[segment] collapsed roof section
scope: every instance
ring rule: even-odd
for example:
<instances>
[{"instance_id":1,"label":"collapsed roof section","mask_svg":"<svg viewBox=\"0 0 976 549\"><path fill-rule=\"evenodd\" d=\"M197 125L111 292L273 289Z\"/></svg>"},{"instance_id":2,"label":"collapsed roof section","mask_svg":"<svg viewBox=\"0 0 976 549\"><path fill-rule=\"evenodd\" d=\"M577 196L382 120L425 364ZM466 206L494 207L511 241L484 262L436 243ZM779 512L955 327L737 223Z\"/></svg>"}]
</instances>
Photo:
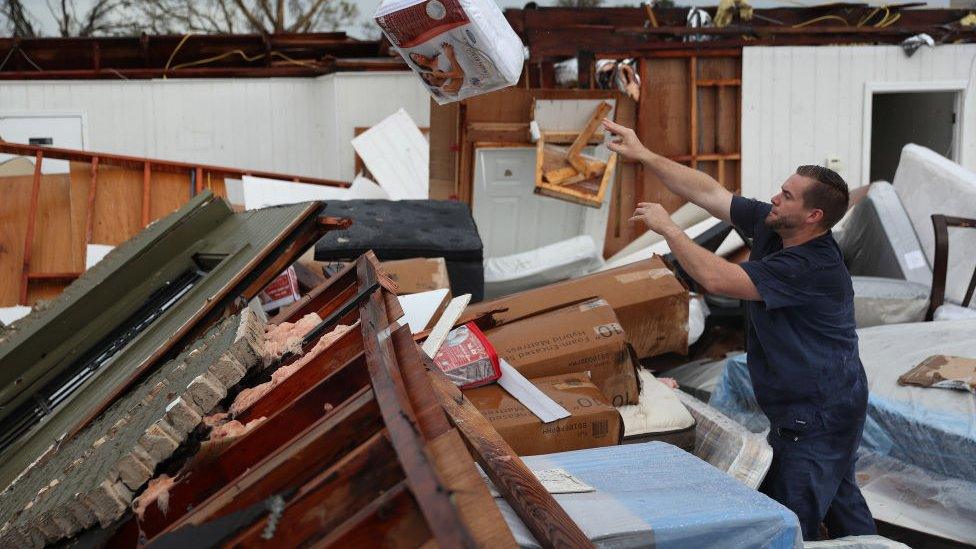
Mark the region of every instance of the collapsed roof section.
<instances>
[{"instance_id":1,"label":"collapsed roof section","mask_svg":"<svg viewBox=\"0 0 976 549\"><path fill-rule=\"evenodd\" d=\"M302 77L317 76L339 71L406 70L406 65L399 56L392 56L385 42L353 39L342 32L323 33L256 35L188 35L121 37L35 38L0 38L0 57L6 60L0 67L0 79L117 79L247 77Z\"/></svg>"},{"instance_id":2,"label":"collapsed roof section","mask_svg":"<svg viewBox=\"0 0 976 549\"><path fill-rule=\"evenodd\" d=\"M0 415L2 437L0 483L5 488L29 467L70 439L158 366L179 354L184 347L251 298L328 230L344 227L344 222L319 216L324 204L313 202L233 214L227 204L206 190L170 215L154 223L119 247L77 280L45 308L13 325L0 344Z\"/></svg>"},{"instance_id":3,"label":"collapsed roof section","mask_svg":"<svg viewBox=\"0 0 976 549\"><path fill-rule=\"evenodd\" d=\"M733 50L748 46L779 46L857 44L895 44L920 33L930 34L936 44L973 42L976 37L972 23L967 26L961 22L971 11L963 9L913 9L925 4L913 3L876 7L865 4L837 3L819 6L760 9L730 3L728 10L719 11L718 7L701 8L707 15L709 22L692 26L688 8L555 8L507 9L505 16L528 48L532 63L557 61L580 55L583 59L595 57L649 57L654 52L666 57L668 50Z\"/></svg>"}]
</instances>

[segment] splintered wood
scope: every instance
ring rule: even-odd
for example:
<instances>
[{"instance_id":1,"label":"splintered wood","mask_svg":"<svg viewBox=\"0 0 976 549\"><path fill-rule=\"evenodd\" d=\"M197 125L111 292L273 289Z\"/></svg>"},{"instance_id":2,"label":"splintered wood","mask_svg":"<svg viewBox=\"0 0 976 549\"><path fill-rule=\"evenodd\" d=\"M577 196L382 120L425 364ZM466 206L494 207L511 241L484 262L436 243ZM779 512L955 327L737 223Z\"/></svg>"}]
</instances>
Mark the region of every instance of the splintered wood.
<instances>
[{"instance_id":1,"label":"splintered wood","mask_svg":"<svg viewBox=\"0 0 976 549\"><path fill-rule=\"evenodd\" d=\"M542 132L537 145L536 193L562 199L597 208L601 206L616 160L616 153L612 154L608 162L581 153L583 149L588 143L612 108L610 104L604 101L599 103L590 116L586 124L567 148L552 144L548 132Z\"/></svg>"}]
</instances>

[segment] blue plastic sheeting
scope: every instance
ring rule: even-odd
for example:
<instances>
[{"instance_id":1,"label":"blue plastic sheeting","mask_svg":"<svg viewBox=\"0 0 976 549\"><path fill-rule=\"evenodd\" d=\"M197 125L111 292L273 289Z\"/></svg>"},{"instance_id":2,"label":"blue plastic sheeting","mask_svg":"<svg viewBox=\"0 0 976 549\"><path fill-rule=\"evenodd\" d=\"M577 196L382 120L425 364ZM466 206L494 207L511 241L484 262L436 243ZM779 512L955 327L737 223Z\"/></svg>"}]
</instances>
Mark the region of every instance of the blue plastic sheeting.
<instances>
[{"instance_id":1,"label":"blue plastic sheeting","mask_svg":"<svg viewBox=\"0 0 976 549\"><path fill-rule=\"evenodd\" d=\"M945 401L956 398L973 398L965 393L955 394L950 389L916 388L883 392L874 390L884 381L876 378L882 376L896 378L910 368L904 366L885 373L874 372L869 368L869 384L872 388L869 397L867 416L860 450L886 456L950 477L976 482L976 418L971 415L966 407L949 408L944 406ZM759 408L754 395L744 353L728 358L725 370L708 403L754 432L760 432L769 428L768 421ZM908 395L923 395L929 398L898 398L901 393Z\"/></svg>"},{"instance_id":2,"label":"blue plastic sheeting","mask_svg":"<svg viewBox=\"0 0 976 549\"><path fill-rule=\"evenodd\" d=\"M720 547L727 548L747 547L782 548L802 547L802 541L797 518L790 510L764 495L747 487L694 456L666 443L650 442L522 458L533 471L561 468L596 490L584 493L553 494L556 500L598 546L619 548L634 547L684 548ZM533 537L503 499L497 499L499 505L519 544L524 547L539 547Z\"/></svg>"}]
</instances>

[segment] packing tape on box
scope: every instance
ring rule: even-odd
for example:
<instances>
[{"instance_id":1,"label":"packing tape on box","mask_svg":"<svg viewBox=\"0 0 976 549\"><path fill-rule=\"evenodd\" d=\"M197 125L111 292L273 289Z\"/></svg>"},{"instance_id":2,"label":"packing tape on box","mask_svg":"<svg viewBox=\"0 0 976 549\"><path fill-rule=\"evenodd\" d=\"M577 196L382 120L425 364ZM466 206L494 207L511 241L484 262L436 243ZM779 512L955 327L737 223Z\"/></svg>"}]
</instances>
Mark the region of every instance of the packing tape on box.
<instances>
[{"instance_id":1,"label":"packing tape on box","mask_svg":"<svg viewBox=\"0 0 976 549\"><path fill-rule=\"evenodd\" d=\"M655 280L667 276L674 276L673 272L669 269L665 268L658 268L645 271L637 271L620 274L614 277L622 284L628 284L634 282L648 279Z\"/></svg>"}]
</instances>

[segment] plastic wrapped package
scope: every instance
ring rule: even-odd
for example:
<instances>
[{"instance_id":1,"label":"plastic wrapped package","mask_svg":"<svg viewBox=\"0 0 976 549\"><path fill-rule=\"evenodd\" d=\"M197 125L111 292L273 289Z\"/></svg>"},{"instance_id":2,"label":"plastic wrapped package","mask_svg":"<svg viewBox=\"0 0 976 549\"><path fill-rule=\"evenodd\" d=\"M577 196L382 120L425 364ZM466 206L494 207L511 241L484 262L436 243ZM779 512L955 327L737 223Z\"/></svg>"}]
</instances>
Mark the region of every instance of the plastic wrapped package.
<instances>
[{"instance_id":1,"label":"plastic wrapped package","mask_svg":"<svg viewBox=\"0 0 976 549\"><path fill-rule=\"evenodd\" d=\"M497 381L501 376L500 360L494 348L475 323L469 322L450 331L444 343L435 355L433 361L454 384L464 389L479 387Z\"/></svg>"},{"instance_id":2,"label":"plastic wrapped package","mask_svg":"<svg viewBox=\"0 0 976 549\"><path fill-rule=\"evenodd\" d=\"M929 304L930 289L927 285L905 280L863 276L852 276L856 327L861 328L886 324L917 322L923 321Z\"/></svg>"},{"instance_id":3,"label":"plastic wrapped package","mask_svg":"<svg viewBox=\"0 0 976 549\"><path fill-rule=\"evenodd\" d=\"M729 478L696 457L668 444L657 442L607 447L522 458L532 471L560 468L595 490L586 492L552 494L559 504L597 546L618 548L641 547L672 548L737 547L793 548L802 546L798 522L793 513L772 499ZM507 502L501 499L496 499L503 516L521 547L540 547Z\"/></svg>"},{"instance_id":4,"label":"plastic wrapped package","mask_svg":"<svg viewBox=\"0 0 976 549\"><path fill-rule=\"evenodd\" d=\"M893 182L893 187L901 201L916 233L926 260L930 265L934 263L934 231L930 215L939 214L969 218L976 218L976 173L924 147L908 143L903 149ZM950 230L949 245L950 256L946 289L947 301L961 303L966 292L973 270L972 258L976 258L976 230Z\"/></svg>"},{"instance_id":5,"label":"plastic wrapped package","mask_svg":"<svg viewBox=\"0 0 976 549\"><path fill-rule=\"evenodd\" d=\"M490 299L538 287L585 274L602 266L603 260L592 237L586 235L582 235L551 244L532 250L501 257L487 258L484 263L485 298Z\"/></svg>"},{"instance_id":6,"label":"plastic wrapped package","mask_svg":"<svg viewBox=\"0 0 976 549\"><path fill-rule=\"evenodd\" d=\"M906 210L891 184L883 180L872 183L865 198L851 210L842 230L834 235L843 253L850 273L854 275L900 279L931 286L932 272L923 252L919 239Z\"/></svg>"},{"instance_id":7,"label":"plastic wrapped package","mask_svg":"<svg viewBox=\"0 0 976 549\"><path fill-rule=\"evenodd\" d=\"M772 460L772 449L764 437L751 432L713 407L679 390L673 391L696 420L696 438L694 454L708 463L751 488L758 488L769 468Z\"/></svg>"},{"instance_id":8,"label":"plastic wrapped package","mask_svg":"<svg viewBox=\"0 0 976 549\"><path fill-rule=\"evenodd\" d=\"M716 360L709 358L698 359L666 371L666 376L675 379L682 390L707 403L725 367L726 359Z\"/></svg>"},{"instance_id":9,"label":"plastic wrapped package","mask_svg":"<svg viewBox=\"0 0 976 549\"><path fill-rule=\"evenodd\" d=\"M418 75L439 105L468 98L516 84L521 74L524 57L524 46L493 0L387 0L378 7L374 18L384 34L397 49L407 63Z\"/></svg>"},{"instance_id":10,"label":"plastic wrapped package","mask_svg":"<svg viewBox=\"0 0 976 549\"><path fill-rule=\"evenodd\" d=\"M690 294L689 300L688 337L688 345L690 346L697 342L703 333L705 328L706 319L710 313L708 306L705 301L703 296L696 294Z\"/></svg>"},{"instance_id":11,"label":"plastic wrapped package","mask_svg":"<svg viewBox=\"0 0 976 549\"><path fill-rule=\"evenodd\" d=\"M640 368L638 372L641 389L638 404L620 406L616 407L624 422L624 438L653 434L674 432L692 428L695 424L695 419L677 396L676 392L657 379L647 370Z\"/></svg>"}]
</instances>

